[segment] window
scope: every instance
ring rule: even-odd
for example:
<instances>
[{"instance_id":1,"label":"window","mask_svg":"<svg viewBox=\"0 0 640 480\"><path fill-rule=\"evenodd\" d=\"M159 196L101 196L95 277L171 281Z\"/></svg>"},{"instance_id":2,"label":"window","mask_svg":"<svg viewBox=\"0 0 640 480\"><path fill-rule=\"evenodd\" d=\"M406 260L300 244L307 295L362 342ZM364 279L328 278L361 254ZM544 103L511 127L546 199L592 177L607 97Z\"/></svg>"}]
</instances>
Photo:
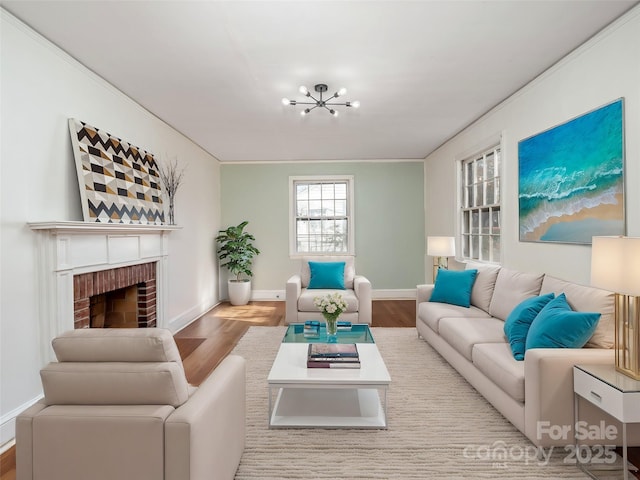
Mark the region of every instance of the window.
<instances>
[{"instance_id":1,"label":"window","mask_svg":"<svg viewBox=\"0 0 640 480\"><path fill-rule=\"evenodd\" d=\"M501 158L499 145L461 162L461 241L463 258L496 263L500 261L501 233L500 202L500 168Z\"/></svg>"},{"instance_id":2,"label":"window","mask_svg":"<svg viewBox=\"0 0 640 480\"><path fill-rule=\"evenodd\" d=\"M354 237L353 232L353 176L329 177L290 177L291 233L290 250L292 255L307 254L353 254Z\"/></svg>"}]
</instances>

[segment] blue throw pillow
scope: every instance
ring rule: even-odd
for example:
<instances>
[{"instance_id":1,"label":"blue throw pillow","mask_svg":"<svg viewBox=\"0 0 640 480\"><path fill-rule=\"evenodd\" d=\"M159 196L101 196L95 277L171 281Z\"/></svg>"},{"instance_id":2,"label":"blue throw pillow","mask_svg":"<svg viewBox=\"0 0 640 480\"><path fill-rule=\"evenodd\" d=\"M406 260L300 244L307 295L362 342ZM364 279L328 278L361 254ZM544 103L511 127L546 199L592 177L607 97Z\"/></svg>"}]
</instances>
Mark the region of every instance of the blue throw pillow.
<instances>
[{"instance_id":1,"label":"blue throw pillow","mask_svg":"<svg viewBox=\"0 0 640 480\"><path fill-rule=\"evenodd\" d=\"M548 303L535 318L530 327L526 341L526 349L537 348L580 348L584 346L595 331L601 315L600 313L582 312L573 311L566 300L566 295L562 293Z\"/></svg>"},{"instance_id":2,"label":"blue throw pillow","mask_svg":"<svg viewBox=\"0 0 640 480\"><path fill-rule=\"evenodd\" d=\"M526 340L531 324L543 308L555 297L554 293L550 293L545 295L527 298L514 308L505 321L504 326L504 332L509 342L514 358L519 361L524 360L524 356L526 344Z\"/></svg>"},{"instance_id":3,"label":"blue throw pillow","mask_svg":"<svg viewBox=\"0 0 640 480\"><path fill-rule=\"evenodd\" d=\"M476 278L478 270L474 269L459 271L440 269L437 274L436 281L429 301L457 305L457 306L470 307L471 295L472 288Z\"/></svg>"},{"instance_id":4,"label":"blue throw pillow","mask_svg":"<svg viewBox=\"0 0 640 480\"><path fill-rule=\"evenodd\" d=\"M315 262L309 261L310 275L310 281L307 289L345 289L344 276L345 262Z\"/></svg>"}]
</instances>

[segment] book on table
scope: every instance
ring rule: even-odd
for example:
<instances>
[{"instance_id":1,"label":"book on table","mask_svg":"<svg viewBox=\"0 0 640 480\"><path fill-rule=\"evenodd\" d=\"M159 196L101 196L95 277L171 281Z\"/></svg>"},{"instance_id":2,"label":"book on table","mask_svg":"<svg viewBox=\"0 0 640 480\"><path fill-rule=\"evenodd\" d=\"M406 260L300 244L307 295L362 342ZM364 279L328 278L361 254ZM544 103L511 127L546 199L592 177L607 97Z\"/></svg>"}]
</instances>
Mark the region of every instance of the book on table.
<instances>
[{"instance_id":1,"label":"book on table","mask_svg":"<svg viewBox=\"0 0 640 480\"><path fill-rule=\"evenodd\" d=\"M303 336L308 338L312 338L319 337L320 333L320 321L312 321L310 320L305 322L303 330Z\"/></svg>"},{"instance_id":2,"label":"book on table","mask_svg":"<svg viewBox=\"0 0 640 480\"><path fill-rule=\"evenodd\" d=\"M308 345L307 368L360 368L360 362L356 344L335 344L317 343Z\"/></svg>"},{"instance_id":3,"label":"book on table","mask_svg":"<svg viewBox=\"0 0 640 480\"><path fill-rule=\"evenodd\" d=\"M351 322L347 321L337 321L337 331L350 331L352 330L352 326Z\"/></svg>"},{"instance_id":4,"label":"book on table","mask_svg":"<svg viewBox=\"0 0 640 480\"><path fill-rule=\"evenodd\" d=\"M341 361L331 360L307 360L307 368L324 368L347 369L356 369L361 368L360 360Z\"/></svg>"},{"instance_id":5,"label":"book on table","mask_svg":"<svg viewBox=\"0 0 640 480\"><path fill-rule=\"evenodd\" d=\"M321 343L320 343L310 343L308 349L308 358L316 358L331 359L338 358L345 358L358 359L359 357L356 344Z\"/></svg>"}]
</instances>

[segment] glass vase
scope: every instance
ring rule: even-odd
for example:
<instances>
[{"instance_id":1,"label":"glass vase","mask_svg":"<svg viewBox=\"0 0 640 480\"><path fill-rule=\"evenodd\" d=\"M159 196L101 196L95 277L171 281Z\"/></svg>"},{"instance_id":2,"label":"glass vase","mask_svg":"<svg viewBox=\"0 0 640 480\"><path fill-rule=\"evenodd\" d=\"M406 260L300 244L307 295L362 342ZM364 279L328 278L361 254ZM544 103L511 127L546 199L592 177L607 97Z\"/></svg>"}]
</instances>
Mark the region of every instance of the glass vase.
<instances>
[{"instance_id":1,"label":"glass vase","mask_svg":"<svg viewBox=\"0 0 640 480\"><path fill-rule=\"evenodd\" d=\"M168 214L169 218L169 225L175 225L174 212L174 204L173 197L170 197L169 206L169 210Z\"/></svg>"},{"instance_id":2,"label":"glass vase","mask_svg":"<svg viewBox=\"0 0 640 480\"><path fill-rule=\"evenodd\" d=\"M324 315L325 320L326 324L326 328L327 336L330 337L335 337L337 334L337 317L334 316Z\"/></svg>"}]
</instances>

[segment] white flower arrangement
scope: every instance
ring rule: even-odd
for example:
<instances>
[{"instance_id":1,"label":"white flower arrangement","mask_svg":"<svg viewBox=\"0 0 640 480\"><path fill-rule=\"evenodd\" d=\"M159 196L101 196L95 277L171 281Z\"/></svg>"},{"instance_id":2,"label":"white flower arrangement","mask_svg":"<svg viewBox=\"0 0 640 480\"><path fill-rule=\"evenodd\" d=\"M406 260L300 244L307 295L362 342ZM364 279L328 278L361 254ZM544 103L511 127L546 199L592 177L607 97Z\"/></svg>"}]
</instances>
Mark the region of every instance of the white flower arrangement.
<instances>
[{"instance_id":1,"label":"white flower arrangement","mask_svg":"<svg viewBox=\"0 0 640 480\"><path fill-rule=\"evenodd\" d=\"M325 295L322 297L319 296L314 298L314 304L322 313L324 317L334 320L338 318L341 313L347 310L347 304L340 293L336 292Z\"/></svg>"}]
</instances>

